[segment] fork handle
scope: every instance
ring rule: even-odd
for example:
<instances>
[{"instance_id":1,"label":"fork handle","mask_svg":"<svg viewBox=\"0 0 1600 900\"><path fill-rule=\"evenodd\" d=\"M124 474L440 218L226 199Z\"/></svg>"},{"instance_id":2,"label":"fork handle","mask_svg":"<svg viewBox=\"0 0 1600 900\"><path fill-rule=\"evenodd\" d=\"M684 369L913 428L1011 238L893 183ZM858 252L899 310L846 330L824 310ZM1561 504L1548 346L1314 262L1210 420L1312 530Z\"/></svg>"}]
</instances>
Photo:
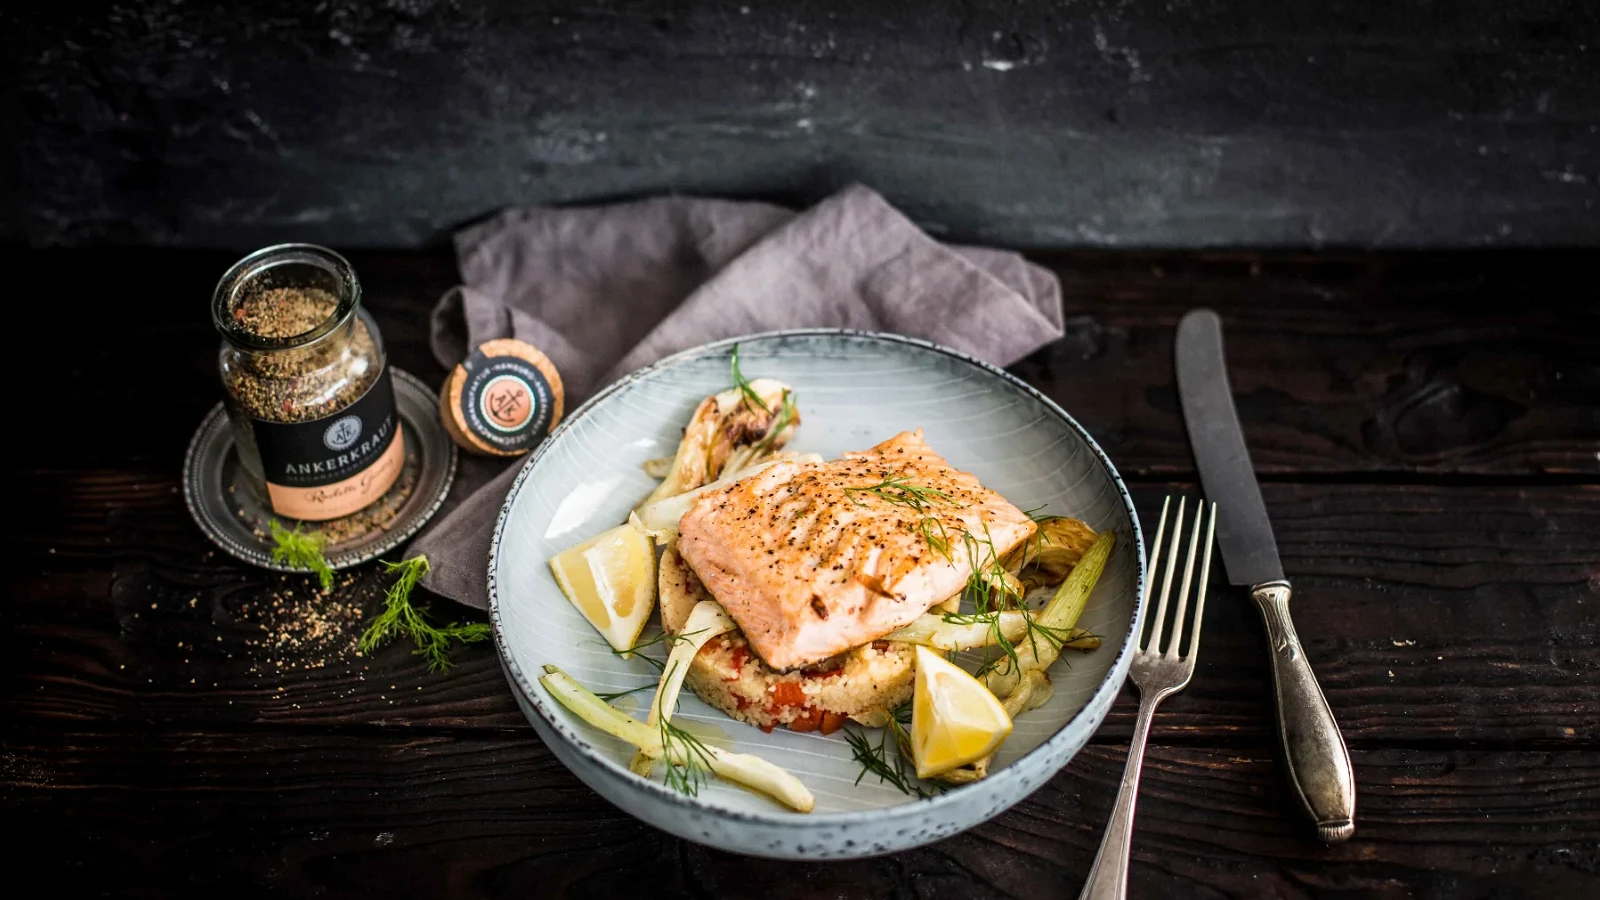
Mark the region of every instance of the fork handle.
<instances>
[{"instance_id":1,"label":"fork handle","mask_svg":"<svg viewBox=\"0 0 1600 900\"><path fill-rule=\"evenodd\" d=\"M1093 866L1079 900L1125 900L1127 893L1127 878L1131 852L1131 840L1137 791L1147 739L1155 710L1163 695L1152 692L1147 694L1141 691L1141 702L1129 750L1129 754L1115 806Z\"/></svg>"},{"instance_id":2,"label":"fork handle","mask_svg":"<svg viewBox=\"0 0 1600 900\"><path fill-rule=\"evenodd\" d=\"M1251 594L1263 616L1271 648L1271 664L1279 729L1280 749L1301 808L1314 825L1320 839L1331 844L1348 839L1354 833L1355 789L1352 764L1342 735L1302 649L1289 613L1291 589L1287 580L1254 585Z\"/></svg>"}]
</instances>

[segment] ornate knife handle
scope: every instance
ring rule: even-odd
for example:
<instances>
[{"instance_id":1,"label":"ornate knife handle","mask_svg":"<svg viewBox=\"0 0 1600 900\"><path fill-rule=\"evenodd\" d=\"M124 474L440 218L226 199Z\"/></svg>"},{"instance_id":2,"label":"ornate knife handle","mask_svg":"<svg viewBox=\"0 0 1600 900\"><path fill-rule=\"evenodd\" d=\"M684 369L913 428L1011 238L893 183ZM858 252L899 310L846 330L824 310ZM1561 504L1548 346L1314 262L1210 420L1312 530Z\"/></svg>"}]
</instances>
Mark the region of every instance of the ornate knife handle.
<instances>
[{"instance_id":1,"label":"ornate knife handle","mask_svg":"<svg viewBox=\"0 0 1600 900\"><path fill-rule=\"evenodd\" d=\"M1352 764L1344 741L1325 698L1300 645L1289 612L1291 589L1288 581L1275 581L1254 586L1250 594L1260 608L1269 638L1281 752L1301 806L1315 826L1320 839L1333 844L1347 839L1354 833L1355 789Z\"/></svg>"}]
</instances>

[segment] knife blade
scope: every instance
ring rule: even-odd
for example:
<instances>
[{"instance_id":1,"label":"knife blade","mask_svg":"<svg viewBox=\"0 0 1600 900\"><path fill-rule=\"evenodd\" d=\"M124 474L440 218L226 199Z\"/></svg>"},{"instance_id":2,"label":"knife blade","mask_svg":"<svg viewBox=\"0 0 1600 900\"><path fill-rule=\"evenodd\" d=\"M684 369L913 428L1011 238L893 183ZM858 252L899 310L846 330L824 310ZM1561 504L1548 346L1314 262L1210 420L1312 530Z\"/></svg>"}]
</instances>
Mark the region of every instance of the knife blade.
<instances>
[{"instance_id":1,"label":"knife blade","mask_svg":"<svg viewBox=\"0 0 1600 900\"><path fill-rule=\"evenodd\" d=\"M1205 495L1218 505L1216 538L1232 585L1254 585L1283 579L1284 575L1274 535L1239 424L1226 368L1220 319L1210 310L1195 310L1180 320L1175 345L1177 379L1183 413Z\"/></svg>"},{"instance_id":2,"label":"knife blade","mask_svg":"<svg viewBox=\"0 0 1600 900\"><path fill-rule=\"evenodd\" d=\"M1175 342L1175 365L1181 406L1205 494L1216 504L1216 535L1231 584L1248 585L1265 623L1269 646L1280 750L1301 810L1311 821L1321 839L1331 843L1347 839L1354 833L1355 789L1353 770L1342 735L1300 644L1289 611L1291 587L1284 574L1275 539L1239 423L1226 370L1221 321L1215 313L1204 309L1189 312L1179 322Z\"/></svg>"}]
</instances>

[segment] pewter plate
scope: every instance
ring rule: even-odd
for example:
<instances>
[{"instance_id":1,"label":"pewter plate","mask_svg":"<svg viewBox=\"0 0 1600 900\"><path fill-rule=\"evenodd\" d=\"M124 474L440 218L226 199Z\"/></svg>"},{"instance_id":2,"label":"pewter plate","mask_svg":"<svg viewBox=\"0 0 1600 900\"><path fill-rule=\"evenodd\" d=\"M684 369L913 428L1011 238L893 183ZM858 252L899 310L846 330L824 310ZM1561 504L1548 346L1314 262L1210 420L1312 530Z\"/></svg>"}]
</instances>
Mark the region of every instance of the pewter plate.
<instances>
[{"instance_id":1,"label":"pewter plate","mask_svg":"<svg viewBox=\"0 0 1600 900\"><path fill-rule=\"evenodd\" d=\"M374 559L397 547L421 529L444 501L455 475L458 449L439 424L436 397L423 382L403 370L393 368L396 405L403 424L406 461L395 487L380 501L397 504L396 513L386 526L326 547L323 553L334 570L347 568ZM234 449L233 434L221 402L206 417L192 439L186 455L183 481L187 506L204 533L224 551L248 563L277 571L307 571L272 559L273 542L267 535L271 518L290 528L295 522L272 515L262 491L245 472Z\"/></svg>"},{"instance_id":2,"label":"pewter plate","mask_svg":"<svg viewBox=\"0 0 1600 900\"><path fill-rule=\"evenodd\" d=\"M641 660L620 660L559 591L547 563L553 554L618 523L656 484L640 468L644 460L673 454L684 426L700 399L730 386L728 340L672 356L614 384L580 408L526 462L502 509L489 561L490 610L498 648L516 698L546 746L577 776L623 810L680 837L745 854L792 859L852 858L893 852L938 840L994 817L1040 786L1072 758L1101 723L1125 679L1142 610L1143 543L1130 500L1114 468L1089 435L1052 401L1005 372L952 350L898 336L811 330L750 336L738 341L744 374L783 379L794 388L803 420L790 447L831 458L921 426L932 448L1024 508L1046 504L1046 512L1073 515L1120 539L1079 623L1105 640L1093 654L1073 653L1050 670L1056 694L1046 706L1019 716L987 779L921 800L862 774L842 734L763 732L729 718L685 691L675 720L716 746L762 757L793 772L814 794L817 808L810 814L793 813L764 797L714 779L690 797L626 771L631 748L583 723L554 701L536 681L545 664L557 664L594 691L619 691L655 682L656 672ZM618 702L621 708L640 716L650 700L648 690Z\"/></svg>"}]
</instances>

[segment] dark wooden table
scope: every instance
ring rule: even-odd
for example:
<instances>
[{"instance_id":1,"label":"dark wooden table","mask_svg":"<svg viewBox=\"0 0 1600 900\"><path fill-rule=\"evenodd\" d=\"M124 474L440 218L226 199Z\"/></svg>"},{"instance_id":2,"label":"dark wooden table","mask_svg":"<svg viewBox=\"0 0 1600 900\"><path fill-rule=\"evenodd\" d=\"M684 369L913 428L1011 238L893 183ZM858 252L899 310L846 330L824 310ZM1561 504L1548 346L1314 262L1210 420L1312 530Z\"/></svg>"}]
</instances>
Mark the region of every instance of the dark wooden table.
<instances>
[{"instance_id":1,"label":"dark wooden table","mask_svg":"<svg viewBox=\"0 0 1600 900\"><path fill-rule=\"evenodd\" d=\"M1590 253L1514 252L1363 256L1092 254L1047 256L1065 283L1068 336L1014 368L1080 419L1116 461L1144 509L1195 480L1172 381L1171 330L1185 309L1209 304L1226 318L1238 406L1276 526L1302 637L1350 744L1361 795L1356 838L1333 848L1309 840L1294 821L1275 765L1261 627L1238 589L1217 589L1193 686L1161 709L1148 752L1134 843L1136 896L1600 897L1600 318ZM0 810L13 872L48 873L59 894L584 897L1075 897L1096 849L1120 775L1135 707L1130 688L1092 742L1064 771L1017 807L971 832L894 857L844 863L789 864L747 859L670 838L606 804L558 764L519 715L488 645L465 649L454 672L433 676L402 647L329 661L262 656L252 606L298 584L236 563L210 546L185 513L178 477L188 436L219 395L206 301L227 253L135 251L4 253L7 269L35 286L11 293L9 310L46 309L64 323L47 331L8 330L11 403L0 674ZM396 363L436 385L442 375L425 350L427 308L454 277L448 253L354 254ZM338 595L372 612L382 579L369 565Z\"/></svg>"}]
</instances>

